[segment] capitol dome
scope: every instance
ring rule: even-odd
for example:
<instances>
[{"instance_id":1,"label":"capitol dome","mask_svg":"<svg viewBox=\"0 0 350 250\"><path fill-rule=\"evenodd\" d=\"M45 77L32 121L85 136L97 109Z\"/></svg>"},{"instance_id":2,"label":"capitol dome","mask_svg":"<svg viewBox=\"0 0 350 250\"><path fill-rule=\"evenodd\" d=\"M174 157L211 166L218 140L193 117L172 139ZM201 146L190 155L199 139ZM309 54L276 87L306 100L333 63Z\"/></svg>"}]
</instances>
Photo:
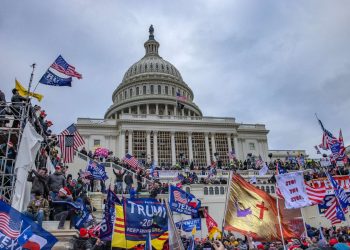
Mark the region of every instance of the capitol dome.
<instances>
[{"instance_id":1,"label":"capitol dome","mask_svg":"<svg viewBox=\"0 0 350 250\"><path fill-rule=\"evenodd\" d=\"M105 114L105 118L114 119L118 119L121 114L125 114L142 115L146 114L153 115L162 115L167 116L171 115L182 116L202 116L202 113L197 105L193 101L194 96L192 91L189 87L183 80L179 70L173 65L161 57L158 52L160 44L155 39L153 26L151 25L149 29L149 39L144 43L145 51L145 56L131 66L125 73L122 81L113 93L112 97L113 103ZM177 95L182 96L181 101L178 101Z\"/></svg>"}]
</instances>

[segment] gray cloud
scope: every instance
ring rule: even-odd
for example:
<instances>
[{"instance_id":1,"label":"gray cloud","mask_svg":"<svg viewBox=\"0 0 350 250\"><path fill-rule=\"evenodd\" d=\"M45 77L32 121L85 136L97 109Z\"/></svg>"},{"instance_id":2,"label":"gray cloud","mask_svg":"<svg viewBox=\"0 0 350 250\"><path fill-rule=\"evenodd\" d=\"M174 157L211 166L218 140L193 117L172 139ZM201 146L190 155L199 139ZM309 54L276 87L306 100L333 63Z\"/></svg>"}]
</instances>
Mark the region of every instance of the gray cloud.
<instances>
[{"instance_id":1,"label":"gray cloud","mask_svg":"<svg viewBox=\"0 0 350 250\"><path fill-rule=\"evenodd\" d=\"M57 133L79 117L102 117L111 103L111 94L120 82L127 68L144 55L143 43L147 38L147 27L152 23L156 30L156 39L161 43L160 52L161 56L176 66L195 93L195 100L205 115L236 117L238 122L263 123L270 129L269 146L273 149L307 149L309 154L315 155L312 147L320 142L321 132L314 117L315 111L322 118L327 128L337 134L342 127L346 143L350 138L350 132L347 125L350 121L346 114L350 107L349 95L350 35L348 31L350 2L346 1L212 1L88 1L25 1L17 2L8 0L2 2L0 13L0 72L1 88L6 92L8 100L16 76L24 85L28 83L30 71L29 65L35 61L38 65L35 77L36 83L56 56L61 54L83 74L84 80L74 80L72 88L58 88L40 85L37 90L45 95L42 105L55 123L54 129Z\"/></svg>"}]
</instances>

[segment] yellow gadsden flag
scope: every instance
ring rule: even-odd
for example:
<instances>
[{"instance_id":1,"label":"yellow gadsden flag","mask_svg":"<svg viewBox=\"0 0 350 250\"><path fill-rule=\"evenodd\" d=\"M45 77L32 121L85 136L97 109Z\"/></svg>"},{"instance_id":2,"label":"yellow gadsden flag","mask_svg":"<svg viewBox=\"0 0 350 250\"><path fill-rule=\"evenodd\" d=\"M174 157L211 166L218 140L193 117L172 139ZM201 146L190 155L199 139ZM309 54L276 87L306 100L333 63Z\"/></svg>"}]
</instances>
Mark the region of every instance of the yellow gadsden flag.
<instances>
[{"instance_id":1,"label":"yellow gadsden flag","mask_svg":"<svg viewBox=\"0 0 350 250\"><path fill-rule=\"evenodd\" d=\"M229 230L239 232L245 235L249 235L258 240L276 240L281 238L276 201L273 197L244 180L241 176L234 174L231 182L225 218L225 230ZM292 238L296 236L285 224L282 224L283 235L285 239Z\"/></svg>"},{"instance_id":2,"label":"yellow gadsden flag","mask_svg":"<svg viewBox=\"0 0 350 250\"><path fill-rule=\"evenodd\" d=\"M134 247L140 244L145 244L145 241L131 241L126 239L125 234L125 222L124 215L123 206L119 205L115 205L115 219L113 232L112 239L112 248L120 248L129 249ZM168 238L168 232L166 232L159 237L152 240L152 245L156 250L160 250L163 249L164 244Z\"/></svg>"},{"instance_id":3,"label":"yellow gadsden flag","mask_svg":"<svg viewBox=\"0 0 350 250\"><path fill-rule=\"evenodd\" d=\"M20 83L16 78L15 81L15 88L17 89L20 96L24 97L28 96L28 92ZM29 92L29 96L31 96L37 99L38 99L39 103L42 100L43 96L43 95L37 93L31 92Z\"/></svg>"}]
</instances>

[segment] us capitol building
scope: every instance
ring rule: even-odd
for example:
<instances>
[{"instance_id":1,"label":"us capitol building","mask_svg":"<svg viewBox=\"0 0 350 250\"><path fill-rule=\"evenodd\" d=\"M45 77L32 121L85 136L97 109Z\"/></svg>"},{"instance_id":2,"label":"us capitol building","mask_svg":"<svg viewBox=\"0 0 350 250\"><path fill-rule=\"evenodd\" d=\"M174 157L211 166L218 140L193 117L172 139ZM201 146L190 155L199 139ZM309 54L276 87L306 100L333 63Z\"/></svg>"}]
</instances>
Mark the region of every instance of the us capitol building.
<instances>
[{"instance_id":1,"label":"us capitol building","mask_svg":"<svg viewBox=\"0 0 350 250\"><path fill-rule=\"evenodd\" d=\"M166 166L175 165L183 157L193 161L195 166L209 166L211 161L220 160L224 166L229 163L228 152L234 150L238 159L244 160L248 154L262 157L266 161L268 157L268 148L267 137L268 131L263 124L249 124L239 123L232 117L210 117L204 116L200 108L194 103L194 94L191 88L183 79L178 69L159 55L159 42L155 40L153 25L149 30L149 39L144 43L145 55L128 69L124 75L122 81L112 94L113 103L106 112L103 119L78 118L77 125L79 131L86 141L86 148L91 149L101 146L111 150L121 159L127 152L140 160L157 162L159 166ZM176 92L187 98L178 105Z\"/></svg>"}]
</instances>

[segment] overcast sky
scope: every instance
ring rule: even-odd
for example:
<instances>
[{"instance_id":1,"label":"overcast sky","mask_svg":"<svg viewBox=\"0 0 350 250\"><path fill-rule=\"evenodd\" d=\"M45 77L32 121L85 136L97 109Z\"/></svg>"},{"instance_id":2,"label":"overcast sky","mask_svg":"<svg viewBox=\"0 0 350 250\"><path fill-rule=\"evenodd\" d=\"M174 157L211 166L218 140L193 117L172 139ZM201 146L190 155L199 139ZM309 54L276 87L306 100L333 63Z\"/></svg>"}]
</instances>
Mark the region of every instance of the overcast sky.
<instances>
[{"instance_id":1,"label":"overcast sky","mask_svg":"<svg viewBox=\"0 0 350 250\"><path fill-rule=\"evenodd\" d=\"M340 127L343 131L345 144L349 143L350 137L348 112L350 108L349 90L350 69L350 1L262 1L258 0L196 1L95 1L91 0L69 1L20 1L7 0L1 1L0 16L0 85L9 101L15 77L27 87L31 71L30 64L37 63L34 80L36 84L59 53L83 75L83 80L74 79L72 88L39 85L37 91L45 95L41 104L48 113L48 118L54 122L53 131L59 132L80 117L102 118L108 107L112 104L111 95L120 82L126 70L144 55L143 43L148 39L148 26L153 23L155 30L155 37L160 43L160 55L178 68L187 84L192 88L197 103L205 116L235 117L237 122L267 124L269 149L306 149L311 156L316 156L312 146L320 144L322 134L314 116L315 111L330 131L337 135Z\"/></svg>"}]
</instances>

